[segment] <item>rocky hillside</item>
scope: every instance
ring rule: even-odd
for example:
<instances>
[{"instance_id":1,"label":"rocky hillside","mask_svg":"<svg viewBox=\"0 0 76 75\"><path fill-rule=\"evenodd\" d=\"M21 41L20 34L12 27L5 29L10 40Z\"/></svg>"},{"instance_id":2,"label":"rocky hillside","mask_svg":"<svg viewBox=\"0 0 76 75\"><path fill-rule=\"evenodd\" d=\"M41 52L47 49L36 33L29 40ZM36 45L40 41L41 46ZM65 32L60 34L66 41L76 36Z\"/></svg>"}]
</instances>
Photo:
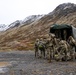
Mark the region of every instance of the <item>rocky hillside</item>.
<instances>
[{"instance_id":1,"label":"rocky hillside","mask_svg":"<svg viewBox=\"0 0 76 75\"><path fill-rule=\"evenodd\" d=\"M0 50L24 50L33 49L34 45L34 42L36 38L38 38L42 37L47 34L49 33L49 29L51 25L56 23L57 24L68 24L72 25L76 27L76 4L66 3L62 4L61 4L54 9L55 10L50 13L46 15L45 15L39 19L34 22L24 25L26 24L16 27L12 28L4 32L0 33Z\"/></svg>"}]
</instances>

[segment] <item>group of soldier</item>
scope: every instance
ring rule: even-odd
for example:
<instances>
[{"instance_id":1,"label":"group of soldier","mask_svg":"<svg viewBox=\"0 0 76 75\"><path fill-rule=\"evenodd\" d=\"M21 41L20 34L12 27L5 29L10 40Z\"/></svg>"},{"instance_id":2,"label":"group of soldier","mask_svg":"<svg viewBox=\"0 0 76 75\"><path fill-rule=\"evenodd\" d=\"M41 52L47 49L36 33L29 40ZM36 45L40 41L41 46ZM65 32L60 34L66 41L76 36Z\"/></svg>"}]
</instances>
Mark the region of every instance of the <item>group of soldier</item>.
<instances>
[{"instance_id":1,"label":"group of soldier","mask_svg":"<svg viewBox=\"0 0 76 75\"><path fill-rule=\"evenodd\" d=\"M65 40L59 39L61 38L56 38L56 36L54 34L50 33L50 34L43 37L44 38L36 39L35 44L35 48L34 46L35 50L35 57L41 58L45 58L51 62L53 60L60 61L64 61L75 60L75 51L76 43L75 39L71 36L70 35L67 41Z\"/></svg>"}]
</instances>

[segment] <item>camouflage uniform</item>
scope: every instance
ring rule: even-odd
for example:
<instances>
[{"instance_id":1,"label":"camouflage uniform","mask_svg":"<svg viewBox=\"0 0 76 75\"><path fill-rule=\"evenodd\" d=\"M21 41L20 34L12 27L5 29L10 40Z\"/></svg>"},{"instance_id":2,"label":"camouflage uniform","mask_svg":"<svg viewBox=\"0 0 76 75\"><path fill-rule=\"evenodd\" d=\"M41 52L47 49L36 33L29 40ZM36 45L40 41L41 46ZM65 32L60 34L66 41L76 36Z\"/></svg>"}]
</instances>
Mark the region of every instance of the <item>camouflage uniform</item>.
<instances>
[{"instance_id":1,"label":"camouflage uniform","mask_svg":"<svg viewBox=\"0 0 76 75\"><path fill-rule=\"evenodd\" d=\"M72 60L75 60L75 51L76 41L75 40L71 35L68 40L68 42L70 45L70 55Z\"/></svg>"},{"instance_id":2,"label":"camouflage uniform","mask_svg":"<svg viewBox=\"0 0 76 75\"><path fill-rule=\"evenodd\" d=\"M50 38L49 40L48 38L47 47L47 58L48 60L49 58L50 62L53 57L53 45Z\"/></svg>"},{"instance_id":3,"label":"camouflage uniform","mask_svg":"<svg viewBox=\"0 0 76 75\"><path fill-rule=\"evenodd\" d=\"M51 35L52 39L51 41L53 46L52 45L53 55L53 59L55 59L55 55L56 49L58 45L57 40L55 36L56 35Z\"/></svg>"},{"instance_id":4,"label":"camouflage uniform","mask_svg":"<svg viewBox=\"0 0 76 75\"><path fill-rule=\"evenodd\" d=\"M40 57L41 55L41 57L45 57L45 44L42 37L41 39L40 37L39 45L39 49L41 53Z\"/></svg>"},{"instance_id":5,"label":"camouflage uniform","mask_svg":"<svg viewBox=\"0 0 76 75\"><path fill-rule=\"evenodd\" d=\"M43 41L44 41L45 49L45 54L47 58L48 46L48 42L49 42L47 38L44 38Z\"/></svg>"},{"instance_id":6,"label":"camouflage uniform","mask_svg":"<svg viewBox=\"0 0 76 75\"><path fill-rule=\"evenodd\" d=\"M61 48L59 43L60 41L60 39L55 39L57 40L57 44L55 48L55 53L54 57L56 61L61 61L61 57L60 50Z\"/></svg>"},{"instance_id":7,"label":"camouflage uniform","mask_svg":"<svg viewBox=\"0 0 76 75\"><path fill-rule=\"evenodd\" d=\"M51 33L50 36L49 42L48 45L48 51L47 49L48 52L47 53L48 57L50 60L55 58L55 53L56 49L55 49L57 46L57 38L56 40L55 35Z\"/></svg>"},{"instance_id":8,"label":"camouflage uniform","mask_svg":"<svg viewBox=\"0 0 76 75\"><path fill-rule=\"evenodd\" d=\"M39 39L36 39L35 44L35 48L34 46L35 50L35 57L38 57L39 56L38 47L39 43Z\"/></svg>"},{"instance_id":9,"label":"camouflage uniform","mask_svg":"<svg viewBox=\"0 0 76 75\"><path fill-rule=\"evenodd\" d=\"M67 61L68 56L67 58L68 49L68 46L66 41L62 40L61 40L59 44L60 44L60 48L61 60L63 60Z\"/></svg>"}]
</instances>

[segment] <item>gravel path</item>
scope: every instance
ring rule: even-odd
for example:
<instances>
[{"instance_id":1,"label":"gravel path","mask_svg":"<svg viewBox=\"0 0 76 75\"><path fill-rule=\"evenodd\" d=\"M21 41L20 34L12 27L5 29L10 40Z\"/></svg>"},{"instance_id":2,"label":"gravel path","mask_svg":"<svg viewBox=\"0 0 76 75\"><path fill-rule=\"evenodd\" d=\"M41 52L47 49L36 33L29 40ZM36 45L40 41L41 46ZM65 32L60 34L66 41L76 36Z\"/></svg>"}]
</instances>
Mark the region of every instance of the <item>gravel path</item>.
<instances>
[{"instance_id":1,"label":"gravel path","mask_svg":"<svg viewBox=\"0 0 76 75\"><path fill-rule=\"evenodd\" d=\"M0 52L0 62L8 62L12 65L5 67L3 67L7 69L3 72L5 73L0 73L0 75L76 75L76 61L63 62L59 62L53 61L51 63L47 63L49 62L45 59L39 59L34 57L34 52L32 51L14 51L10 52Z\"/></svg>"}]
</instances>

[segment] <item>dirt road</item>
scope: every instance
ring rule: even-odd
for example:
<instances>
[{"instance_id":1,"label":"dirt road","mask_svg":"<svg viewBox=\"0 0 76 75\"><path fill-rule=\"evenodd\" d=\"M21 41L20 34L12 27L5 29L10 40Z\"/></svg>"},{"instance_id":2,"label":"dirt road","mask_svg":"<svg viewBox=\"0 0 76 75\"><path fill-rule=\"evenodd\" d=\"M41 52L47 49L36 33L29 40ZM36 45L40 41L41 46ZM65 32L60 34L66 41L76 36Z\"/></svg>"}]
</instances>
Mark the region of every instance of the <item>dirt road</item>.
<instances>
[{"instance_id":1,"label":"dirt road","mask_svg":"<svg viewBox=\"0 0 76 75\"><path fill-rule=\"evenodd\" d=\"M63 62L59 62L53 61L51 63L47 63L49 62L45 59L38 59L34 57L34 52L32 51L13 51L11 52L0 52L0 62L6 62L10 64L11 65L6 66L8 67L3 67L4 69L3 70L3 74L1 71L0 75L76 75L76 61Z\"/></svg>"}]
</instances>

